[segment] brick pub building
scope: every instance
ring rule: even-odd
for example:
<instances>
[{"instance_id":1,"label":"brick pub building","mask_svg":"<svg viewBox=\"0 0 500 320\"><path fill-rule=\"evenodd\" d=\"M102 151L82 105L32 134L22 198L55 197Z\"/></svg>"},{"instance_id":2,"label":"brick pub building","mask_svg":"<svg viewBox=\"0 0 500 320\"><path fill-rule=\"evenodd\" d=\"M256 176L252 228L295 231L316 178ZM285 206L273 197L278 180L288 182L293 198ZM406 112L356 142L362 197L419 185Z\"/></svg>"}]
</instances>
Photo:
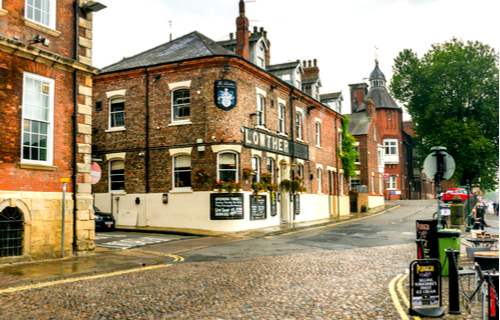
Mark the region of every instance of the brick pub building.
<instances>
[{"instance_id":1,"label":"brick pub building","mask_svg":"<svg viewBox=\"0 0 500 320\"><path fill-rule=\"evenodd\" d=\"M68 0L51 1L45 0L37 1L3 0L0 4L0 113L3 124L0 128L1 145L0 154L0 263L62 257L62 207L62 184L59 178L69 178L66 197L64 247L65 255L86 253L94 249L94 222L90 181L91 151L91 134L92 76L100 71L92 66L92 12L97 8L88 6L84 0L76 4Z\"/></svg>"},{"instance_id":2,"label":"brick pub building","mask_svg":"<svg viewBox=\"0 0 500 320\"><path fill-rule=\"evenodd\" d=\"M113 212L119 226L189 228L232 232L276 225L285 222L316 220L349 213L347 189L337 153L341 127L341 115L302 90L301 75L303 71L300 62L270 66L270 43L264 30L249 32L243 1L240 1L240 15L237 19L236 37L218 44L198 32L194 32L104 68L102 73L95 78L95 96L93 156L102 160L103 179L93 187L96 205L102 210ZM299 174L307 191L293 196L289 190L281 189L276 192L261 191L257 199L252 193L252 182L258 182L263 173L269 173L271 182L278 184L284 180L293 180ZM237 182L242 190L232 192L215 190L214 185L217 180Z\"/></svg>"}]
</instances>

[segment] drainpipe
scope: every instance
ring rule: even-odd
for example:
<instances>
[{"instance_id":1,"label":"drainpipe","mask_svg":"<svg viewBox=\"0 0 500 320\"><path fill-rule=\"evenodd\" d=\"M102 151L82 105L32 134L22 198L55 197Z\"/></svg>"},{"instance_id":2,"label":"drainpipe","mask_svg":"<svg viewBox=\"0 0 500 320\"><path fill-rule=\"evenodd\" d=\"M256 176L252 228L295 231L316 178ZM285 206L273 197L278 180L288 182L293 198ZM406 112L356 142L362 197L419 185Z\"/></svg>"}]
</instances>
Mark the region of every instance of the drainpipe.
<instances>
[{"instance_id":1,"label":"drainpipe","mask_svg":"<svg viewBox=\"0 0 500 320\"><path fill-rule=\"evenodd\" d=\"M146 110L145 129L145 171L146 186L146 196L148 195L150 191L149 172L149 161L150 157L149 142L149 120L150 116L149 109L149 73L146 67L144 70L146 74L145 85L146 97L145 106Z\"/></svg>"},{"instance_id":2,"label":"drainpipe","mask_svg":"<svg viewBox=\"0 0 500 320\"><path fill-rule=\"evenodd\" d=\"M293 103L294 99L293 97L294 89L293 87L290 93L290 108L291 112L290 116L291 122L291 131L290 129L291 137L291 144L290 148L291 152L291 164L293 164L295 159L294 154L294 146L295 142L294 133L294 108ZM293 209L291 213L291 219L293 223L295 220L295 210L294 206L296 202L292 201L292 206L289 207L291 208L293 207L294 209ZM291 168L291 173L293 178L295 173L292 166L290 164ZM295 197L295 194L292 196Z\"/></svg>"},{"instance_id":3,"label":"drainpipe","mask_svg":"<svg viewBox=\"0 0 500 320\"><path fill-rule=\"evenodd\" d=\"M77 183L76 184L77 173L77 119L78 101L77 97L78 93L78 75L76 69L73 73L74 91L74 98L73 96L74 104L73 109L74 107L73 122L73 142L72 140L73 148L73 167L72 178L73 200L73 241L72 245L73 249L73 254L75 254L77 250L77 241L76 226L77 212L76 189ZM78 38L79 40L78 32L79 28L78 25L79 15L79 11L78 0L74 1L74 13L75 17L74 24L74 60L78 62Z\"/></svg>"},{"instance_id":4,"label":"drainpipe","mask_svg":"<svg viewBox=\"0 0 500 320\"><path fill-rule=\"evenodd\" d=\"M336 162L336 166L338 171L337 174L337 183L338 187L337 194L337 215L340 216L340 186L342 185L340 182L340 175L339 160L339 156L337 153ZM335 146L338 147L339 143L338 142L338 128L337 123L338 125L338 119L336 119L335 124L335 142L336 142ZM338 154L338 149L337 152Z\"/></svg>"}]
</instances>

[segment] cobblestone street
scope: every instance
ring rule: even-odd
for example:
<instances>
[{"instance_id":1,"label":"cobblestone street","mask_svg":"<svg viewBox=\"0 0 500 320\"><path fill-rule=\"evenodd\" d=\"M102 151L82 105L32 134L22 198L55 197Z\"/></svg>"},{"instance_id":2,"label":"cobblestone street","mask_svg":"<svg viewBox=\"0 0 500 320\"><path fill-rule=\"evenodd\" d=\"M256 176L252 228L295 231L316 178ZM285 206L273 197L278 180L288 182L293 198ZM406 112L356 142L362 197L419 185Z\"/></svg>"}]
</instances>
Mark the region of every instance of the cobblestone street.
<instances>
[{"instance_id":1,"label":"cobblestone street","mask_svg":"<svg viewBox=\"0 0 500 320\"><path fill-rule=\"evenodd\" d=\"M397 274L404 273L414 253L414 245L397 245L385 247L305 253L253 259L249 261L228 263L209 262L177 264L155 269L95 280L88 280L1 295L0 319L221 319L400 319L388 291L388 284Z\"/></svg>"}]
</instances>

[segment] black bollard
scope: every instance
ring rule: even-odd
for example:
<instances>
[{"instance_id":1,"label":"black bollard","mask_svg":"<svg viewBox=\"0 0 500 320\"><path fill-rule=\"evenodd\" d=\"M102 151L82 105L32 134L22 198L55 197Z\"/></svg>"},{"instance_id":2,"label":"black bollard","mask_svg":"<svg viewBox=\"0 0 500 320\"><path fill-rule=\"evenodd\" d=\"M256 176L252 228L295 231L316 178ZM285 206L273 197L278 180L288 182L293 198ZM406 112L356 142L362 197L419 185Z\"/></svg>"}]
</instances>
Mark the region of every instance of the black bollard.
<instances>
[{"instance_id":1,"label":"black bollard","mask_svg":"<svg viewBox=\"0 0 500 320\"><path fill-rule=\"evenodd\" d=\"M460 299L459 294L460 296L459 283L459 279L457 261L457 257L460 252L455 250L453 248L445 250L447 255L449 272L449 309L448 314L461 314L460 309Z\"/></svg>"}]
</instances>

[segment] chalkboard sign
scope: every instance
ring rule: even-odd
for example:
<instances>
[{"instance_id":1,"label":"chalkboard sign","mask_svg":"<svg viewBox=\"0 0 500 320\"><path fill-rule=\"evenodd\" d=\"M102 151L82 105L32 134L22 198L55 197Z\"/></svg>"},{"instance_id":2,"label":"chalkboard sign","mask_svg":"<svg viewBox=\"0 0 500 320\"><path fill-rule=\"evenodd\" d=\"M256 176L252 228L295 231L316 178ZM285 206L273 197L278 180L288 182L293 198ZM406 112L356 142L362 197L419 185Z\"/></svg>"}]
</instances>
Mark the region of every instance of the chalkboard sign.
<instances>
[{"instance_id":1,"label":"chalkboard sign","mask_svg":"<svg viewBox=\"0 0 500 320\"><path fill-rule=\"evenodd\" d=\"M294 194L294 211L295 215L299 215L300 213L300 195L298 194Z\"/></svg>"},{"instance_id":2,"label":"chalkboard sign","mask_svg":"<svg viewBox=\"0 0 500 320\"><path fill-rule=\"evenodd\" d=\"M250 197L250 220L259 220L266 219L267 217L267 197L264 195L259 195L256 197L253 195L249 195Z\"/></svg>"},{"instance_id":3,"label":"chalkboard sign","mask_svg":"<svg viewBox=\"0 0 500 320\"><path fill-rule=\"evenodd\" d=\"M427 316L441 316L444 312L442 307L441 290L441 262L437 259L420 259L418 260L414 260L410 265L410 315Z\"/></svg>"},{"instance_id":4,"label":"chalkboard sign","mask_svg":"<svg viewBox=\"0 0 500 320\"><path fill-rule=\"evenodd\" d=\"M211 220L241 219L245 218L244 217L243 210L243 194L238 194L230 196L226 194L211 194Z\"/></svg>"},{"instance_id":5,"label":"chalkboard sign","mask_svg":"<svg viewBox=\"0 0 500 320\"><path fill-rule=\"evenodd\" d=\"M425 254L426 258L432 258L439 259L438 243L437 224L437 220L416 220L416 238L419 239L425 240L424 245Z\"/></svg>"},{"instance_id":6,"label":"chalkboard sign","mask_svg":"<svg viewBox=\"0 0 500 320\"><path fill-rule=\"evenodd\" d=\"M271 194L270 216L276 216L277 214L277 201L278 195L276 192L273 197Z\"/></svg>"}]
</instances>

